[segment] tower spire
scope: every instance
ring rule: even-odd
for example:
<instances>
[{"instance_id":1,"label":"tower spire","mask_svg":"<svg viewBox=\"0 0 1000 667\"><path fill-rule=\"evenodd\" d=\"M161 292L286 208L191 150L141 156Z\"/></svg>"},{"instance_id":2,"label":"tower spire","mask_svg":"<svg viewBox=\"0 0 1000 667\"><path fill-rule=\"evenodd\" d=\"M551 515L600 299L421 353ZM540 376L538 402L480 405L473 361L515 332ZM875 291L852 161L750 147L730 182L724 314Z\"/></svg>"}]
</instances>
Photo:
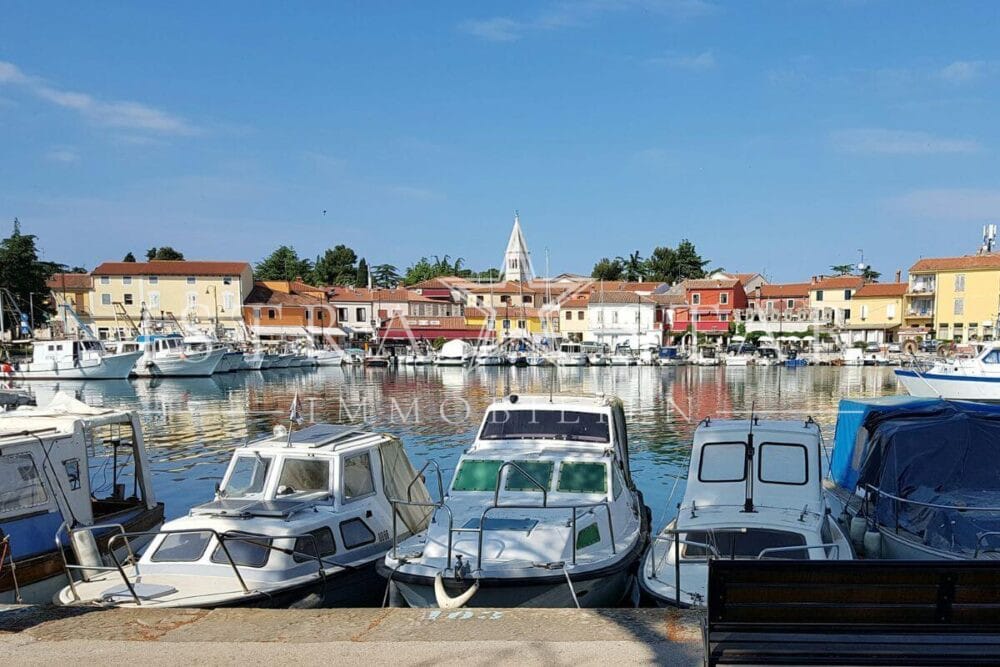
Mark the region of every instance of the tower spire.
<instances>
[{"instance_id":1,"label":"tower spire","mask_svg":"<svg viewBox=\"0 0 1000 667\"><path fill-rule=\"evenodd\" d=\"M504 263L504 280L511 281L528 282L534 278L533 270L531 264L529 251L519 221L519 213L515 209L513 226L505 254Z\"/></svg>"}]
</instances>

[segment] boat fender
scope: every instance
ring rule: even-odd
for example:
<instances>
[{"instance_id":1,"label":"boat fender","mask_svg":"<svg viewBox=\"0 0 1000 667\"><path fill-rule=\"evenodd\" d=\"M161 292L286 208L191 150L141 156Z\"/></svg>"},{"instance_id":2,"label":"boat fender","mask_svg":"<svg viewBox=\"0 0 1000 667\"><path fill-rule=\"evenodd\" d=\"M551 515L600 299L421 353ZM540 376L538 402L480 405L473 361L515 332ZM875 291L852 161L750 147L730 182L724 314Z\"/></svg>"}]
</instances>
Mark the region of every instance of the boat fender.
<instances>
[{"instance_id":1,"label":"boat fender","mask_svg":"<svg viewBox=\"0 0 1000 667\"><path fill-rule=\"evenodd\" d=\"M865 518L860 516L855 516L850 519L849 528L849 533L851 541L857 549L863 549L865 531L867 527L867 523Z\"/></svg>"},{"instance_id":2,"label":"boat fender","mask_svg":"<svg viewBox=\"0 0 1000 667\"><path fill-rule=\"evenodd\" d=\"M88 580L92 576L100 574L101 570L95 568L102 568L104 563L97 545L96 538L91 530L77 530L70 533L72 547L78 563L83 566L96 569L84 569L84 579Z\"/></svg>"},{"instance_id":3,"label":"boat fender","mask_svg":"<svg viewBox=\"0 0 1000 667\"><path fill-rule=\"evenodd\" d=\"M863 540L863 550L867 557L872 558L881 558L882 550L882 537L881 533L877 531L866 531Z\"/></svg>"},{"instance_id":4,"label":"boat fender","mask_svg":"<svg viewBox=\"0 0 1000 667\"><path fill-rule=\"evenodd\" d=\"M457 609L462 607L469 602L478 591L480 585L477 580L471 587L461 594L455 597L450 597L444 587L442 574L439 571L435 576L434 587L435 599L439 608L444 609Z\"/></svg>"}]
</instances>

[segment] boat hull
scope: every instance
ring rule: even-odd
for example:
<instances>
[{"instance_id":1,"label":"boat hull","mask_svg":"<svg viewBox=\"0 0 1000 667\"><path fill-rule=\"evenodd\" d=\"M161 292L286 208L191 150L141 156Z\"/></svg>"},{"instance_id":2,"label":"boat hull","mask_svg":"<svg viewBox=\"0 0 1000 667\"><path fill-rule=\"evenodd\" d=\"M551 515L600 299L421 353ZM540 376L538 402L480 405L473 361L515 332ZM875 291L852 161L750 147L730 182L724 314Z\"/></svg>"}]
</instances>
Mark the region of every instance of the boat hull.
<instances>
[{"instance_id":1,"label":"boat hull","mask_svg":"<svg viewBox=\"0 0 1000 667\"><path fill-rule=\"evenodd\" d=\"M32 368L32 366L40 366L44 364L28 364L24 370L15 371L15 376L24 380L100 380L104 379L115 380L127 379L133 368L142 355L141 351L116 354L102 356L99 363L50 367L46 368Z\"/></svg>"},{"instance_id":2,"label":"boat hull","mask_svg":"<svg viewBox=\"0 0 1000 667\"><path fill-rule=\"evenodd\" d=\"M1000 401L1000 377L992 377L965 375L949 375L930 373L921 373L907 369L897 369L895 372L897 379L911 396L965 400L990 401Z\"/></svg>"},{"instance_id":3,"label":"boat hull","mask_svg":"<svg viewBox=\"0 0 1000 667\"><path fill-rule=\"evenodd\" d=\"M183 357L176 357L147 360L140 358L135 366L134 375L141 377L201 377L213 375L226 351L220 349L208 353L191 355Z\"/></svg>"}]
</instances>

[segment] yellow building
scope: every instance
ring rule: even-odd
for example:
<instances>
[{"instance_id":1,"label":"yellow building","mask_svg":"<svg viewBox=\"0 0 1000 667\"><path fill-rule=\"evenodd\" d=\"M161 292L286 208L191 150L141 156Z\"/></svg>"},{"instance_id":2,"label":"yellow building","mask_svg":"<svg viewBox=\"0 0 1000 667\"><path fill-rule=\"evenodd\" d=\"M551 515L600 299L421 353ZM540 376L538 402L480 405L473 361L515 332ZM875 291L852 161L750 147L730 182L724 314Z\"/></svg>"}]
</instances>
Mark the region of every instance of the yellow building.
<instances>
[{"instance_id":1,"label":"yellow building","mask_svg":"<svg viewBox=\"0 0 1000 667\"><path fill-rule=\"evenodd\" d=\"M847 343L861 342L882 344L895 342L902 323L904 310L903 305L904 296L908 289L908 283L873 283L864 285L853 294L851 299L849 323L844 326L844 338Z\"/></svg>"},{"instance_id":2,"label":"yellow building","mask_svg":"<svg viewBox=\"0 0 1000 667\"><path fill-rule=\"evenodd\" d=\"M485 332L492 331L497 343L502 343L507 340L558 335L559 327L559 311L557 307L539 309L530 307L505 306L496 308L465 307L465 315L467 326L476 327Z\"/></svg>"},{"instance_id":3,"label":"yellow building","mask_svg":"<svg viewBox=\"0 0 1000 667\"><path fill-rule=\"evenodd\" d=\"M844 327L851 321L851 301L855 292L864 284L863 278L856 276L843 276L825 277L813 277L809 287L809 306L817 317L835 326Z\"/></svg>"},{"instance_id":4,"label":"yellow building","mask_svg":"<svg viewBox=\"0 0 1000 667\"><path fill-rule=\"evenodd\" d=\"M589 329L587 312L589 300L586 294L580 294L559 302L559 329L564 339L581 342L585 339L585 335Z\"/></svg>"},{"instance_id":5,"label":"yellow building","mask_svg":"<svg viewBox=\"0 0 1000 667\"><path fill-rule=\"evenodd\" d=\"M154 321L176 319L183 327L208 331L215 329L221 335L240 335L243 330L243 302L254 286L251 266L243 262L184 261L155 260L150 262L104 262L91 272L92 290L89 299L93 324L100 338L129 337L134 334L132 327L139 324L145 310Z\"/></svg>"},{"instance_id":6,"label":"yellow building","mask_svg":"<svg viewBox=\"0 0 1000 667\"><path fill-rule=\"evenodd\" d=\"M960 342L995 339L1000 295L1000 252L978 255L944 258L929 258L920 260L910 268L910 284L906 298L907 324L925 324L937 339Z\"/></svg>"},{"instance_id":7,"label":"yellow building","mask_svg":"<svg viewBox=\"0 0 1000 667\"><path fill-rule=\"evenodd\" d=\"M51 292L55 315L51 322L54 337L65 335L76 337L81 324L92 329L90 298L92 286L92 277L85 273L56 273L49 278L46 284ZM33 307L39 308L44 305L36 302Z\"/></svg>"}]
</instances>

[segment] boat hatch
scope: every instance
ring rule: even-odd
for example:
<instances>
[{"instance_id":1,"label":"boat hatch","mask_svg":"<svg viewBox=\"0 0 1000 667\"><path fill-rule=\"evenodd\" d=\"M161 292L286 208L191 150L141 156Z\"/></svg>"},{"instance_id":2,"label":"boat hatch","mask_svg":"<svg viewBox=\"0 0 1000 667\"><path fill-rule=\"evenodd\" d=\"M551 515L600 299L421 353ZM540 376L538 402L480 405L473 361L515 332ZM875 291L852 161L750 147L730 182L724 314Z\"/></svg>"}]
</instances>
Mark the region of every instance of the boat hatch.
<instances>
[{"instance_id":1,"label":"boat hatch","mask_svg":"<svg viewBox=\"0 0 1000 667\"><path fill-rule=\"evenodd\" d=\"M536 519L520 518L494 518L488 517L483 525L483 529L489 531L514 531L530 533L538 523ZM463 527L463 529L478 529L480 526L480 518L470 518Z\"/></svg>"},{"instance_id":2,"label":"boat hatch","mask_svg":"<svg viewBox=\"0 0 1000 667\"><path fill-rule=\"evenodd\" d=\"M286 518L315 504L314 500L279 500L251 501L243 499L221 499L197 506L190 511L192 515L242 516L251 516L269 518Z\"/></svg>"},{"instance_id":3,"label":"boat hatch","mask_svg":"<svg viewBox=\"0 0 1000 667\"><path fill-rule=\"evenodd\" d=\"M316 424L291 433L290 444L311 447L318 447L336 443L340 443L360 437L367 437L371 435L348 425L322 424Z\"/></svg>"},{"instance_id":4,"label":"boat hatch","mask_svg":"<svg viewBox=\"0 0 1000 667\"><path fill-rule=\"evenodd\" d=\"M771 558L809 560L809 552L805 549L793 549L806 544L805 536L799 533L769 529L746 528L739 530L694 530L682 533L683 547L682 558L687 559L705 559L709 551L704 545L709 545L717 558L755 558L772 553Z\"/></svg>"},{"instance_id":5,"label":"boat hatch","mask_svg":"<svg viewBox=\"0 0 1000 667\"><path fill-rule=\"evenodd\" d=\"M132 591L124 584L119 585L105 590L101 595L101 599L111 602L131 602L137 597L146 600L150 600L162 597L176 593L178 591L172 586L139 582L132 583Z\"/></svg>"}]
</instances>

